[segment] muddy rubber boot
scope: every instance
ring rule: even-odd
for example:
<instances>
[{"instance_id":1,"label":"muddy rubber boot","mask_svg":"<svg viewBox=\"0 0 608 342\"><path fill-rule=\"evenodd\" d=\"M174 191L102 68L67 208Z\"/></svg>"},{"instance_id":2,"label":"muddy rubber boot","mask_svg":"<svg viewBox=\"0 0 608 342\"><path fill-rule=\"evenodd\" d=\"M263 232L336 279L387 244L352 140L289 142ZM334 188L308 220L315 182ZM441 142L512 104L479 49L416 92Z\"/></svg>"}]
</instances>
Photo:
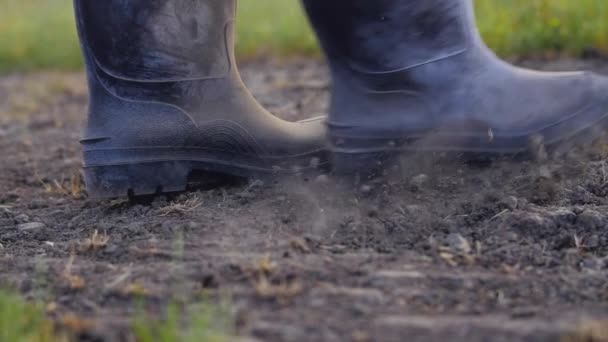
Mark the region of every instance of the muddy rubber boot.
<instances>
[{"instance_id":1,"label":"muddy rubber boot","mask_svg":"<svg viewBox=\"0 0 608 342\"><path fill-rule=\"evenodd\" d=\"M263 109L253 98L242 82L235 61L233 47L233 34L236 3L232 0L75 0L74 4L90 90L88 121L83 141L85 181L89 195L96 198L107 198L181 191L186 189L190 176L197 174L199 183L207 176L226 175L246 177L301 173L322 167L325 162L325 121L320 118L294 123L280 120Z\"/></svg>"},{"instance_id":2,"label":"muddy rubber boot","mask_svg":"<svg viewBox=\"0 0 608 342\"><path fill-rule=\"evenodd\" d=\"M500 155L526 153L531 144L543 143L546 148L589 142L601 135L608 121L608 82L606 78L586 72L568 73L541 73L514 67L500 60L485 46L476 28L472 0L302 0L328 58L332 74L333 90L329 120L329 132L337 173L352 173L373 168L382 169L393 155L407 151L432 151Z\"/></svg>"}]
</instances>

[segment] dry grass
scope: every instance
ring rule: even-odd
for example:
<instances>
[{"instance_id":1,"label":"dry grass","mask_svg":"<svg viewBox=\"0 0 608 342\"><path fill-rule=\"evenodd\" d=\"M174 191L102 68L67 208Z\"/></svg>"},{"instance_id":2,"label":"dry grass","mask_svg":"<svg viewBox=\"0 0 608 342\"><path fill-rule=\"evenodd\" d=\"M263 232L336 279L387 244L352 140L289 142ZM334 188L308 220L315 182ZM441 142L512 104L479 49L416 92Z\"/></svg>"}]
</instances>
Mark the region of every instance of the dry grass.
<instances>
[{"instance_id":1,"label":"dry grass","mask_svg":"<svg viewBox=\"0 0 608 342\"><path fill-rule=\"evenodd\" d=\"M84 191L84 183L80 172L75 172L67 178L63 177L61 179L49 181L45 181L43 177L37 172L35 174L38 183L44 188L45 192L52 194L58 194L62 196L70 197L75 199L79 199L83 197Z\"/></svg>"},{"instance_id":2,"label":"dry grass","mask_svg":"<svg viewBox=\"0 0 608 342\"><path fill-rule=\"evenodd\" d=\"M195 211L203 205L203 201L198 197L194 196L181 203L174 202L167 206L159 209L160 216L167 216L175 214L185 214L189 212Z\"/></svg>"},{"instance_id":3,"label":"dry grass","mask_svg":"<svg viewBox=\"0 0 608 342\"><path fill-rule=\"evenodd\" d=\"M78 244L78 251L82 253L89 252L94 252L106 247L110 239L110 237L104 234L99 234L98 230L95 230L90 238L85 239Z\"/></svg>"},{"instance_id":4,"label":"dry grass","mask_svg":"<svg viewBox=\"0 0 608 342\"><path fill-rule=\"evenodd\" d=\"M66 335L60 334L57 330L54 323L46 317L45 307L41 303L33 302L26 302L18 296L11 292L0 290L0 341L5 342L69 342L74 341Z\"/></svg>"},{"instance_id":5,"label":"dry grass","mask_svg":"<svg viewBox=\"0 0 608 342\"><path fill-rule=\"evenodd\" d=\"M279 268L277 263L268 256L261 259L254 265L245 269L249 275L256 294L259 298L274 300L284 305L290 303L292 299L302 293L303 287L301 283L295 279L286 279L279 275Z\"/></svg>"},{"instance_id":6,"label":"dry grass","mask_svg":"<svg viewBox=\"0 0 608 342\"><path fill-rule=\"evenodd\" d=\"M73 269L73 264L75 260L75 255L72 255L69 259L61 275L61 279L62 278L66 286L72 290L80 290L84 289L86 285L86 281L81 276L73 274L72 267Z\"/></svg>"}]
</instances>

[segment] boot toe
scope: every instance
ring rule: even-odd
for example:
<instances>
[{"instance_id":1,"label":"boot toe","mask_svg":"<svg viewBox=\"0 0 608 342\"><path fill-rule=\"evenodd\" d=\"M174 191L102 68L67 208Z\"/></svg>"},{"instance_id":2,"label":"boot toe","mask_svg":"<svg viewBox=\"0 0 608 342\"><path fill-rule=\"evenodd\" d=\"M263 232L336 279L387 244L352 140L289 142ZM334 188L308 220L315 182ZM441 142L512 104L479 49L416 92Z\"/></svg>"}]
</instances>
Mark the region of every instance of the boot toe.
<instances>
[{"instance_id":1,"label":"boot toe","mask_svg":"<svg viewBox=\"0 0 608 342\"><path fill-rule=\"evenodd\" d=\"M589 72L584 74L588 81L588 99L580 104L580 110L574 114L564 115L556 120L557 123L549 126L542 132L547 145L552 146L559 151L564 151L569 150L575 146L587 147L603 137L608 129L608 77Z\"/></svg>"}]
</instances>

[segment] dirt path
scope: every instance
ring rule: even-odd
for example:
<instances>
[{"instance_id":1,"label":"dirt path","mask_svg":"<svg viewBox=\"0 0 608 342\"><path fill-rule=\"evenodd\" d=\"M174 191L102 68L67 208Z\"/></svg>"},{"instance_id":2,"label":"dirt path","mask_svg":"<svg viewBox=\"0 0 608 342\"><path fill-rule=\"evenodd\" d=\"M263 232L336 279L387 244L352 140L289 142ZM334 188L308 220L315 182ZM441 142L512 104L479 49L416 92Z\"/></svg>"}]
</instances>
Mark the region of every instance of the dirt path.
<instances>
[{"instance_id":1,"label":"dirt path","mask_svg":"<svg viewBox=\"0 0 608 342\"><path fill-rule=\"evenodd\" d=\"M44 296L54 303L51 309L57 317L74 312L96 324L83 328L83 335L107 341L127 340L125 332L139 295L147 296L151 308L162 307L169 298L192 302L229 295L239 335L267 341L555 341L585 325L608 318L608 150L601 148L585 157L571 157L567 161L536 163L497 162L490 166L468 166L439 158L411 157L404 161L409 171L382 184L349 189L330 178L266 183L256 181L159 199L150 204L131 204L125 201L91 201L82 193L79 175L79 132L87 99L82 74L37 74L26 76L5 76L0 82L0 282L13 284L27 296ZM328 88L324 66L306 60L278 67L271 63L245 66L245 79L262 103L282 117L293 119L325 112ZM587 68L608 72L608 62L560 61L540 66L550 69Z\"/></svg>"}]
</instances>

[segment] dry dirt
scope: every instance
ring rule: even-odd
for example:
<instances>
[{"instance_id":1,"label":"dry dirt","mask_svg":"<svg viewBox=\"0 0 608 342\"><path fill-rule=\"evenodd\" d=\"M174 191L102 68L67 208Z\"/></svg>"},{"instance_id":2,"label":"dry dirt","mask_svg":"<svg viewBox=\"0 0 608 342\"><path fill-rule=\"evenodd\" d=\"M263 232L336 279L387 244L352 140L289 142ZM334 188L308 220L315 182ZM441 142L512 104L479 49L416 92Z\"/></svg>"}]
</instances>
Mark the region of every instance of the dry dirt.
<instances>
[{"instance_id":1,"label":"dry dirt","mask_svg":"<svg viewBox=\"0 0 608 342\"><path fill-rule=\"evenodd\" d=\"M83 317L88 324L75 324L83 340L128 341L128 320L136 310L141 295L151 311L160 310L170 300L188 303L211 302L228 296L237 335L263 341L519 341L601 341L602 322L608 315L608 158L601 147L589 153L559 161L529 162L503 160L487 165L469 165L427 156L407 157L403 175L354 189L326 176L307 180L279 180L271 184L253 180L138 203L90 200L82 190L78 141L87 99L83 74L44 74L2 76L0 85L0 282L14 287L30 298L44 298L54 317ZM244 66L244 77L258 99L282 118L294 119L325 113L328 89L325 66L317 62L297 61L281 64L266 62ZM592 69L608 73L608 62L564 60L550 63L523 62L544 69Z\"/></svg>"}]
</instances>

